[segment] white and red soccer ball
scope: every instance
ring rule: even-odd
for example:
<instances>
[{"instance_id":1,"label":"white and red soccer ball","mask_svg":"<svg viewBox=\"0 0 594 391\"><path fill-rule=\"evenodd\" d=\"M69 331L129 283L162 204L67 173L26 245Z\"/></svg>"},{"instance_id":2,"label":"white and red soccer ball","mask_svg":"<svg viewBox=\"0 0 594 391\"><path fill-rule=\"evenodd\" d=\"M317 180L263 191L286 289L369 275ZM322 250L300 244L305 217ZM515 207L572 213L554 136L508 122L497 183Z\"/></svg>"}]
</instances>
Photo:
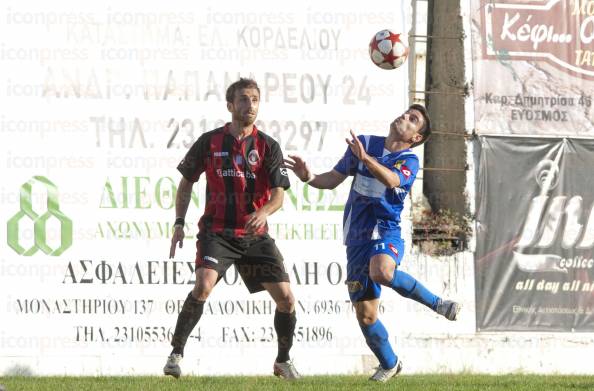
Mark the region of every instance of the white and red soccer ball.
<instances>
[{"instance_id":1,"label":"white and red soccer ball","mask_svg":"<svg viewBox=\"0 0 594 391\"><path fill-rule=\"evenodd\" d=\"M374 64L383 69L387 69L388 70L398 68L405 62L409 52L408 47L404 41L404 35L402 34L395 33L387 29L380 31L374 35L369 45L369 55Z\"/></svg>"}]
</instances>

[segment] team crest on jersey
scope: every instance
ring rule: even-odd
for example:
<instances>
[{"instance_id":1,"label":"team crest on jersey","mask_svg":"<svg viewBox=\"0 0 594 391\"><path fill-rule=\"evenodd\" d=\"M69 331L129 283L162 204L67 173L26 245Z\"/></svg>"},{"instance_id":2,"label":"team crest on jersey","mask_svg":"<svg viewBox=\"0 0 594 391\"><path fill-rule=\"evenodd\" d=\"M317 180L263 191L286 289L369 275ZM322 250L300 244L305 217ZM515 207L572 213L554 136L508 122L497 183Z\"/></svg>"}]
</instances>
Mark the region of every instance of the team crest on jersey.
<instances>
[{"instance_id":1,"label":"team crest on jersey","mask_svg":"<svg viewBox=\"0 0 594 391\"><path fill-rule=\"evenodd\" d=\"M249 152L248 157L247 159L249 164L252 165L252 166L257 164L260 158L257 150L254 149Z\"/></svg>"},{"instance_id":2,"label":"team crest on jersey","mask_svg":"<svg viewBox=\"0 0 594 391\"><path fill-rule=\"evenodd\" d=\"M355 281L357 280L353 281L345 281L345 283L347 286L349 293L354 293L362 289L363 289L363 287L360 281Z\"/></svg>"},{"instance_id":3,"label":"team crest on jersey","mask_svg":"<svg viewBox=\"0 0 594 391\"><path fill-rule=\"evenodd\" d=\"M397 258L399 255L399 253L396 247L391 243L389 243L388 246L390 249L395 255Z\"/></svg>"},{"instance_id":4,"label":"team crest on jersey","mask_svg":"<svg viewBox=\"0 0 594 391\"><path fill-rule=\"evenodd\" d=\"M392 166L398 170L402 169L401 168L401 167L405 161L403 160L400 160L396 161L394 165Z\"/></svg>"},{"instance_id":5,"label":"team crest on jersey","mask_svg":"<svg viewBox=\"0 0 594 391\"><path fill-rule=\"evenodd\" d=\"M410 169L406 166L404 165L405 161L406 160L397 160L393 166L393 167L400 171L407 179L410 177L411 173Z\"/></svg>"}]
</instances>

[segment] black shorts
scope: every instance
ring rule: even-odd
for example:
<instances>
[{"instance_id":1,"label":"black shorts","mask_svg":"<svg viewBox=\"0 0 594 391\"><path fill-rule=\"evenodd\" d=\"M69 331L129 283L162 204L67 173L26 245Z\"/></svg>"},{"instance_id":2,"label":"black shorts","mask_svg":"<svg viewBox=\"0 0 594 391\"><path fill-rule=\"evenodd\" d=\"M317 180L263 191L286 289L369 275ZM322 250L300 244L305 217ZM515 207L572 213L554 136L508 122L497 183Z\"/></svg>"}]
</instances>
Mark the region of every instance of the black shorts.
<instances>
[{"instance_id":1,"label":"black shorts","mask_svg":"<svg viewBox=\"0 0 594 391\"><path fill-rule=\"evenodd\" d=\"M285 270L282 256L273 239L267 234L261 236L245 238L231 237L225 237L221 234L208 232L199 233L197 243L196 268L206 268L214 270L218 273L218 282L224 275L229 267L234 264L250 293L254 293L264 290L262 283L271 282L289 282L289 277Z\"/></svg>"}]
</instances>

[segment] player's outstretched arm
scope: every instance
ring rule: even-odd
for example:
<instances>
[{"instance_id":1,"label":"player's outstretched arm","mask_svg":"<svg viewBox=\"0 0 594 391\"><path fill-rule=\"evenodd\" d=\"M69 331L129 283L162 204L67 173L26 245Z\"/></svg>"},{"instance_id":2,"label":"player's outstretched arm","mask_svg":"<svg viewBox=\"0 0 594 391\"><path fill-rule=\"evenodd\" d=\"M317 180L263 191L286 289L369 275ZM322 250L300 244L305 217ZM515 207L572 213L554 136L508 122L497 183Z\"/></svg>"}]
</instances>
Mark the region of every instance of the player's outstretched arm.
<instances>
[{"instance_id":1,"label":"player's outstretched arm","mask_svg":"<svg viewBox=\"0 0 594 391\"><path fill-rule=\"evenodd\" d=\"M367 168L372 175L390 189L400 186L400 180L399 176L386 167L381 164L374 158L368 155L364 147L353 131L350 131L353 140L346 139L347 144L350 146L352 152Z\"/></svg>"},{"instance_id":2,"label":"player's outstretched arm","mask_svg":"<svg viewBox=\"0 0 594 391\"><path fill-rule=\"evenodd\" d=\"M296 155L288 155L289 159L284 159L284 167L291 169L302 182L307 182L309 185L319 189L334 189L348 177L335 170L333 170L317 175L311 172L302 158Z\"/></svg>"},{"instance_id":3,"label":"player's outstretched arm","mask_svg":"<svg viewBox=\"0 0 594 391\"><path fill-rule=\"evenodd\" d=\"M193 183L185 178L183 176L178 186L176 198L176 203L175 207L176 211L176 221L184 221L185 217L191 198ZM179 243L179 247L183 248L184 228L184 224L174 224L174 231L172 237L169 257L173 258L175 254L177 244Z\"/></svg>"}]
</instances>

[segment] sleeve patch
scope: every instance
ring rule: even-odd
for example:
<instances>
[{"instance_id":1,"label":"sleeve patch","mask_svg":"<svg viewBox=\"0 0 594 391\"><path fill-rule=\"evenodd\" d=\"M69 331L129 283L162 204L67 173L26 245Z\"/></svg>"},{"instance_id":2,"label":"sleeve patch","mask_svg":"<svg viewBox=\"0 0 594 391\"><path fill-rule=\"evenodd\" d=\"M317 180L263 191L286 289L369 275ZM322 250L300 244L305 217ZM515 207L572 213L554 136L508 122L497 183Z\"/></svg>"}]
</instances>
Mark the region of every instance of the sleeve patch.
<instances>
[{"instance_id":1,"label":"sleeve patch","mask_svg":"<svg viewBox=\"0 0 594 391\"><path fill-rule=\"evenodd\" d=\"M411 176L412 172L411 174L410 168L409 170L408 167L404 165L402 165L400 169L400 171L405 177L407 179Z\"/></svg>"},{"instance_id":2,"label":"sleeve patch","mask_svg":"<svg viewBox=\"0 0 594 391\"><path fill-rule=\"evenodd\" d=\"M397 160L393 166L393 168L397 169L398 170L402 169L401 168L401 167L405 161L403 160L398 160L398 162Z\"/></svg>"}]
</instances>

